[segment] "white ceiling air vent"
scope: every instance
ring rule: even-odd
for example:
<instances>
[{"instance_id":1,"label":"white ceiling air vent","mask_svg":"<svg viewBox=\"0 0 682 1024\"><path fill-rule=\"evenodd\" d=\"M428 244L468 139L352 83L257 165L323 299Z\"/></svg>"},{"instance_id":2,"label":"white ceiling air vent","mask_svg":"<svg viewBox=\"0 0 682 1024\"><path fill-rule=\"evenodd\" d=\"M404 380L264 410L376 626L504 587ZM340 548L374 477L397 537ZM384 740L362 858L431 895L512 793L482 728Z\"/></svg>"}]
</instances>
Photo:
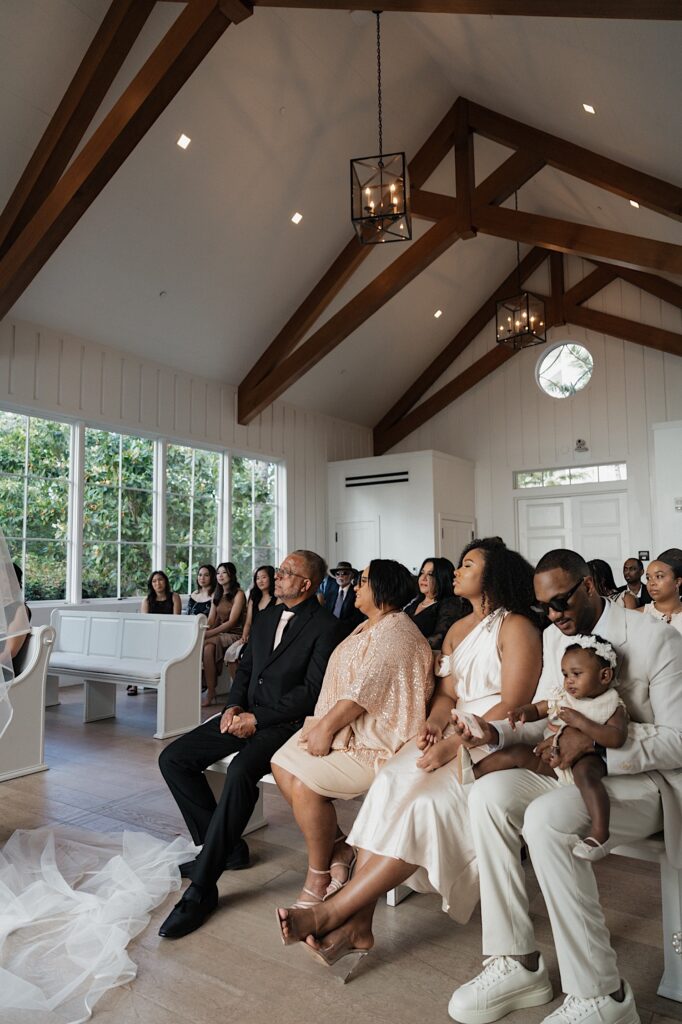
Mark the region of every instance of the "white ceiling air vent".
<instances>
[{"instance_id":1,"label":"white ceiling air vent","mask_svg":"<svg viewBox=\"0 0 682 1024\"><path fill-rule=\"evenodd\" d=\"M374 485L396 484L409 482L409 472L406 470L392 472L363 475L355 475L345 477L345 488L376 486Z\"/></svg>"}]
</instances>

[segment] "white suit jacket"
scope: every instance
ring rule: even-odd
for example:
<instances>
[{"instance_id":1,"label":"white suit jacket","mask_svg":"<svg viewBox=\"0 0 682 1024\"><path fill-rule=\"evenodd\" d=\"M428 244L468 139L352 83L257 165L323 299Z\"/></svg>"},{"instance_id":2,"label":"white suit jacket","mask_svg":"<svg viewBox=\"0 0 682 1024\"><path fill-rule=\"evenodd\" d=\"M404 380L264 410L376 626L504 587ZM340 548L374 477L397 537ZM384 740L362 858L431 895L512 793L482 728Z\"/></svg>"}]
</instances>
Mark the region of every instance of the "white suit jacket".
<instances>
[{"instance_id":1,"label":"white suit jacket","mask_svg":"<svg viewBox=\"0 0 682 1024\"><path fill-rule=\"evenodd\" d=\"M603 618L594 630L615 647L618 659L616 685L630 716L627 742L620 748L607 750L608 776L646 772L656 784L662 800L667 855L672 864L682 869L682 635L671 626L643 614L610 603ZM564 684L560 666L564 650L573 641L552 624L543 633L543 670L534 699L543 700ZM521 737L507 722L496 722L503 746L518 743ZM527 724L523 731L523 743L537 743L542 737L544 722Z\"/></svg>"}]
</instances>

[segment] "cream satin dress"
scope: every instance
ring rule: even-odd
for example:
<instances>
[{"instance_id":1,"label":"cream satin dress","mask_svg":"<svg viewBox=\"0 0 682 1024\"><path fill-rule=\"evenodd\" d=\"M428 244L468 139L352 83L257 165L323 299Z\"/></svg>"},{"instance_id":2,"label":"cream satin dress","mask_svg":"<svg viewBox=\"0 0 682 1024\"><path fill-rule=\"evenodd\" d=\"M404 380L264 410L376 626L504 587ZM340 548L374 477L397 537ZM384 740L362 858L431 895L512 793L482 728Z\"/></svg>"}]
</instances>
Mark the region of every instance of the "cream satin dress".
<instances>
[{"instance_id":1,"label":"cream satin dress","mask_svg":"<svg viewBox=\"0 0 682 1024\"><path fill-rule=\"evenodd\" d=\"M466 923L479 899L477 865L470 833L467 803L467 788L457 780L456 758L430 774L415 766L422 753L413 738L378 773L367 795L347 841L359 848L420 866L408 881L411 887L422 892L436 891L441 895L444 909L455 921ZM499 652L499 632L507 612L499 608L478 624L449 657L450 670L458 697L456 709L482 715L499 702L501 693L501 662Z\"/></svg>"}]
</instances>

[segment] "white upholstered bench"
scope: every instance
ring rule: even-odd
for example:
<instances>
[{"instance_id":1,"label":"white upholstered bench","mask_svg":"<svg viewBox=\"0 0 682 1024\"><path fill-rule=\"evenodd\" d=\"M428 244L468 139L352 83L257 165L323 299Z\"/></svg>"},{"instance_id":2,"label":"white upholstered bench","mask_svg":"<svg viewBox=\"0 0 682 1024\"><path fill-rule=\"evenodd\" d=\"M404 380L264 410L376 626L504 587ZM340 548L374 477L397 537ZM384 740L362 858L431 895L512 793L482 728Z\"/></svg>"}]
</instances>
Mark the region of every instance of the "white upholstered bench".
<instances>
[{"instance_id":1,"label":"white upholstered bench","mask_svg":"<svg viewBox=\"0 0 682 1024\"><path fill-rule=\"evenodd\" d=\"M81 608L53 610L50 620L56 631L56 639L50 659L49 669L51 676L74 676L85 679L84 722L91 722L116 716L116 690L118 686L139 685L156 689L158 694L156 739L164 739L179 735L199 725L201 721L201 653L206 616L173 616L91 611Z\"/></svg>"},{"instance_id":2,"label":"white upholstered bench","mask_svg":"<svg viewBox=\"0 0 682 1024\"><path fill-rule=\"evenodd\" d=\"M0 782L41 771L48 767L44 760L44 700L48 660L55 636L55 631L50 625L33 628L19 655L21 669L9 687L9 699L12 706L12 718L0 741Z\"/></svg>"}]
</instances>

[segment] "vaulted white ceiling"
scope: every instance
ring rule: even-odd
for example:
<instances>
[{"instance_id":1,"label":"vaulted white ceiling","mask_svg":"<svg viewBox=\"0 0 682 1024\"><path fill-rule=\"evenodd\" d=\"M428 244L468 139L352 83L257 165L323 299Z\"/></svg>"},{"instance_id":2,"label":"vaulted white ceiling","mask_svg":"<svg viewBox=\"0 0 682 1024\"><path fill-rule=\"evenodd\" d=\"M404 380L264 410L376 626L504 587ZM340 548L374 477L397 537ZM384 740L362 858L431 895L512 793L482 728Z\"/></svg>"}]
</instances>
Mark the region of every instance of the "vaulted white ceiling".
<instances>
[{"instance_id":1,"label":"vaulted white ceiling","mask_svg":"<svg viewBox=\"0 0 682 1024\"><path fill-rule=\"evenodd\" d=\"M15 305L16 316L137 353L181 369L237 384L349 239L348 159L376 152L375 33L372 15L259 8L250 19L229 29ZM415 153L458 94L677 184L681 179L682 23L387 14L382 18L385 148ZM373 425L515 265L514 243L482 236L455 245L284 395L286 399L357 422ZM7 200L108 7L107 0L0 0L0 205ZM682 244L682 225L548 168L519 193L519 208ZM159 3L99 113L104 114L181 9L179 4ZM326 319L404 249L397 244L374 251L324 315ZM481 179L508 154L500 146L476 140L477 178ZM443 162L426 187L454 194L454 158ZM185 152L175 144L182 131L193 140ZM295 209L304 215L298 228L289 221ZM594 117L583 112L583 101L597 108ZM416 237L428 227L415 221Z\"/></svg>"}]
</instances>

